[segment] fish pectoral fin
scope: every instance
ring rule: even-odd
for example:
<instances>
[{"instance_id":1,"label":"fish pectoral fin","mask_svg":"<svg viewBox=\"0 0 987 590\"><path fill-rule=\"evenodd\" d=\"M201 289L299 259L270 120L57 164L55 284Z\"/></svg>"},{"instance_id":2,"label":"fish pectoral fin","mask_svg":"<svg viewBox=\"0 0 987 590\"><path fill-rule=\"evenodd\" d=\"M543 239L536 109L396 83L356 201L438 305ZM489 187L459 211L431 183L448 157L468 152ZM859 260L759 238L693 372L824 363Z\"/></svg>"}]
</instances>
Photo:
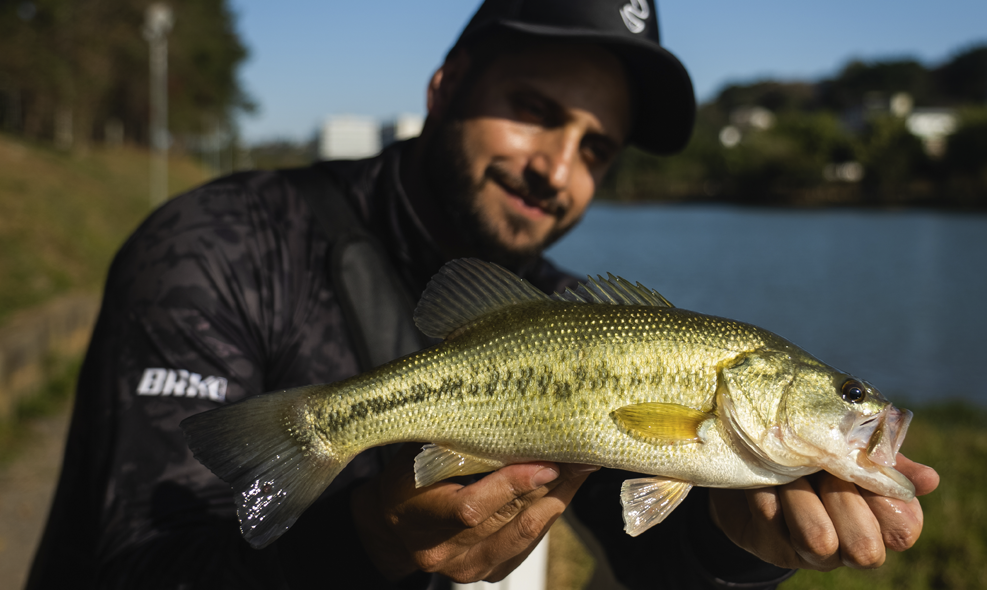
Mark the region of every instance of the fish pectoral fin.
<instances>
[{"instance_id":1,"label":"fish pectoral fin","mask_svg":"<svg viewBox=\"0 0 987 590\"><path fill-rule=\"evenodd\" d=\"M621 407L611 412L610 416L622 431L633 437L657 444L666 443L705 442L705 430L716 416L678 404L654 402L646 402Z\"/></svg>"},{"instance_id":2,"label":"fish pectoral fin","mask_svg":"<svg viewBox=\"0 0 987 590\"><path fill-rule=\"evenodd\" d=\"M626 480L622 485L620 494L626 533L636 537L653 526L661 523L685 498L694 485L680 480L659 477L648 477Z\"/></svg>"},{"instance_id":3,"label":"fish pectoral fin","mask_svg":"<svg viewBox=\"0 0 987 590\"><path fill-rule=\"evenodd\" d=\"M415 472L416 488L425 487L450 477L482 473L496 470L504 466L504 462L473 456L438 444L426 444L415 459Z\"/></svg>"}]
</instances>

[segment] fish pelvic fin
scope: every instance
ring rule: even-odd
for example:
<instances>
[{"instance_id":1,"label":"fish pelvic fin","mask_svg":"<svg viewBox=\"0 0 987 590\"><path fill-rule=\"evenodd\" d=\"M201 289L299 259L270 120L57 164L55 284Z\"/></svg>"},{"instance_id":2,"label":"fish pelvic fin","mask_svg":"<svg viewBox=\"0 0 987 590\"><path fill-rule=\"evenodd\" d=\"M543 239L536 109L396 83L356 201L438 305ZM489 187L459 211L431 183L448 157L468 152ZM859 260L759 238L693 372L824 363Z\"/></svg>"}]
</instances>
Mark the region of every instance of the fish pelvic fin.
<instances>
[{"instance_id":1,"label":"fish pelvic fin","mask_svg":"<svg viewBox=\"0 0 987 590\"><path fill-rule=\"evenodd\" d=\"M457 259L446 263L430 281L414 313L414 322L426 336L445 339L454 337L459 329L479 318L504 308L524 302L549 300L548 296L529 283L498 265L477 259Z\"/></svg>"},{"instance_id":2,"label":"fish pelvic fin","mask_svg":"<svg viewBox=\"0 0 987 590\"><path fill-rule=\"evenodd\" d=\"M505 463L496 460L483 458L457 451L442 445L432 444L426 444L415 460L415 472L416 488L425 487L450 477L489 472L503 467Z\"/></svg>"},{"instance_id":3,"label":"fish pelvic fin","mask_svg":"<svg viewBox=\"0 0 987 590\"><path fill-rule=\"evenodd\" d=\"M625 279L608 273L608 280L598 275L595 280L589 275L586 281L579 284L574 292L570 287L561 294L557 293L553 295L553 299L581 303L591 303L615 305L639 305L659 307L674 307L668 300L655 290L647 288L639 282L633 285Z\"/></svg>"},{"instance_id":4,"label":"fish pelvic fin","mask_svg":"<svg viewBox=\"0 0 987 590\"><path fill-rule=\"evenodd\" d=\"M194 457L232 487L243 537L256 549L266 547L292 526L297 519L319 496L352 458L337 461L327 449L312 448L319 446L320 441L292 435L292 417L312 386L258 396L186 418L180 425Z\"/></svg>"},{"instance_id":5,"label":"fish pelvic fin","mask_svg":"<svg viewBox=\"0 0 987 590\"><path fill-rule=\"evenodd\" d=\"M694 485L681 480L659 477L647 477L627 480L622 484L620 494L626 533L635 537L652 527L662 522L685 498Z\"/></svg>"},{"instance_id":6,"label":"fish pelvic fin","mask_svg":"<svg viewBox=\"0 0 987 590\"><path fill-rule=\"evenodd\" d=\"M706 429L714 423L715 415L678 404L655 402L646 402L621 407L611 412L610 416L622 432L640 440L656 444L666 444L704 442Z\"/></svg>"}]
</instances>

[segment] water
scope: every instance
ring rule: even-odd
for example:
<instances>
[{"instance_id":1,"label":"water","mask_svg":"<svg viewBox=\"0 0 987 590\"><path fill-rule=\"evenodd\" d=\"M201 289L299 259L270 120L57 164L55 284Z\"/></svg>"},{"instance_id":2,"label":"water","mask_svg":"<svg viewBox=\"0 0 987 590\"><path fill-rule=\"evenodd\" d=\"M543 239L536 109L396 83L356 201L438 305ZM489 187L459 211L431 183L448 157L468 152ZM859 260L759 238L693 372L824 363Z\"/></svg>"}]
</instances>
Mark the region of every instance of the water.
<instances>
[{"instance_id":1,"label":"water","mask_svg":"<svg viewBox=\"0 0 987 590\"><path fill-rule=\"evenodd\" d=\"M722 206L643 205L626 206L601 204L593 206L579 228L549 251L549 257L567 269L583 274L613 273L655 289L679 307L753 323L784 336L824 361L870 382L892 399L920 403L959 398L987 406L987 243L987 215L923 211L797 210L745 209Z\"/></svg>"}]
</instances>

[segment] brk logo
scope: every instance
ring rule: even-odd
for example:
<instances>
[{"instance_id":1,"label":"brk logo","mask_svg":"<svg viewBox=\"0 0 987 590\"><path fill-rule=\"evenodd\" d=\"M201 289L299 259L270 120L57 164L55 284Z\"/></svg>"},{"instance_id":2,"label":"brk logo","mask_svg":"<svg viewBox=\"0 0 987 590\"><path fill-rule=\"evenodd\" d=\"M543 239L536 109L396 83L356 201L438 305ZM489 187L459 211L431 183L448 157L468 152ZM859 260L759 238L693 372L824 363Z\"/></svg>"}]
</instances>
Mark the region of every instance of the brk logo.
<instances>
[{"instance_id":1,"label":"brk logo","mask_svg":"<svg viewBox=\"0 0 987 590\"><path fill-rule=\"evenodd\" d=\"M204 378L199 374L190 372L186 370L179 370L159 368L146 368L138 385L136 393L143 396L157 396L196 397L220 402L224 402L228 383L226 378L211 376Z\"/></svg>"},{"instance_id":2,"label":"brk logo","mask_svg":"<svg viewBox=\"0 0 987 590\"><path fill-rule=\"evenodd\" d=\"M641 33L645 28L647 19L650 15L650 9L646 0L632 0L621 8L620 13L624 23L628 30L635 34Z\"/></svg>"}]
</instances>

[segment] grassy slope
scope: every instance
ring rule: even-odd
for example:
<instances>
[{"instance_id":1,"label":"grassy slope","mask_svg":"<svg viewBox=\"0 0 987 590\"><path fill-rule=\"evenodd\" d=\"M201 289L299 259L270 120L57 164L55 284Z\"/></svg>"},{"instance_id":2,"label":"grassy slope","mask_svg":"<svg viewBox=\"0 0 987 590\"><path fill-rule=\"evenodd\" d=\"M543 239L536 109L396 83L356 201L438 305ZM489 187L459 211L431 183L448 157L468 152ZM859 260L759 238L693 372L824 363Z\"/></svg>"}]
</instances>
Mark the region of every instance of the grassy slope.
<instances>
[{"instance_id":1,"label":"grassy slope","mask_svg":"<svg viewBox=\"0 0 987 590\"><path fill-rule=\"evenodd\" d=\"M132 149L94 150L84 154L59 152L46 147L33 145L0 134L0 326L13 311L39 304L57 295L74 290L99 291L114 253L151 209L149 201L149 164L146 152ZM206 169L188 159L176 157L170 161L169 190L174 194L207 180L210 175Z\"/></svg>"}]
</instances>

